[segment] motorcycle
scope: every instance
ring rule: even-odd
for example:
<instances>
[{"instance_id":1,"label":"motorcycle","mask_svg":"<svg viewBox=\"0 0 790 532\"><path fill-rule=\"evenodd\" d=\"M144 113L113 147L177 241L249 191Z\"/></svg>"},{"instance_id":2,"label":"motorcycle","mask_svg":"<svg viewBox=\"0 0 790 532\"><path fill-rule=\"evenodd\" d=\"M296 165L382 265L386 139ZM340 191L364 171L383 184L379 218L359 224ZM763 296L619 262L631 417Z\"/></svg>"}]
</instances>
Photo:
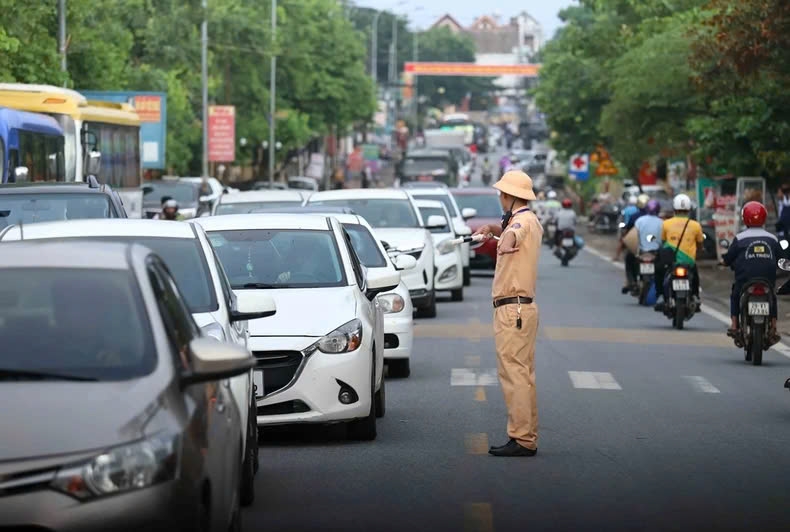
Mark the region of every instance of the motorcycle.
<instances>
[{"instance_id":1,"label":"motorcycle","mask_svg":"<svg viewBox=\"0 0 790 532\"><path fill-rule=\"evenodd\" d=\"M547 221L545 225L545 229L543 235L543 242L550 248L554 247L556 235L557 227L557 222L552 218Z\"/></svg>"},{"instance_id":2,"label":"motorcycle","mask_svg":"<svg viewBox=\"0 0 790 532\"><path fill-rule=\"evenodd\" d=\"M698 311L698 307L691 294L692 271L686 265L680 264L675 264L668 272L665 279L665 299L664 312L665 316L673 321L673 327L681 331L684 327L684 323L692 318L694 314Z\"/></svg>"},{"instance_id":3,"label":"motorcycle","mask_svg":"<svg viewBox=\"0 0 790 532\"><path fill-rule=\"evenodd\" d=\"M594 232L605 233L614 233L618 231L618 222L620 214L620 208L615 204L611 204L602 206L596 216L593 228Z\"/></svg>"},{"instance_id":4,"label":"motorcycle","mask_svg":"<svg viewBox=\"0 0 790 532\"><path fill-rule=\"evenodd\" d=\"M491 183L492 179L492 174L490 170L491 169L484 169L482 173L482 181L484 185L488 185Z\"/></svg>"},{"instance_id":5,"label":"motorcycle","mask_svg":"<svg viewBox=\"0 0 790 532\"><path fill-rule=\"evenodd\" d=\"M647 305L648 297L649 292L655 281L655 262L657 258L657 254L652 251L642 251L638 256L639 270L635 287L632 293L638 300L640 305Z\"/></svg>"},{"instance_id":6,"label":"motorcycle","mask_svg":"<svg viewBox=\"0 0 790 532\"><path fill-rule=\"evenodd\" d=\"M560 245L555 247L554 255L561 260L562 267L567 267L569 263L578 253L578 248L575 237L575 231L572 229L564 229L561 234Z\"/></svg>"}]
</instances>

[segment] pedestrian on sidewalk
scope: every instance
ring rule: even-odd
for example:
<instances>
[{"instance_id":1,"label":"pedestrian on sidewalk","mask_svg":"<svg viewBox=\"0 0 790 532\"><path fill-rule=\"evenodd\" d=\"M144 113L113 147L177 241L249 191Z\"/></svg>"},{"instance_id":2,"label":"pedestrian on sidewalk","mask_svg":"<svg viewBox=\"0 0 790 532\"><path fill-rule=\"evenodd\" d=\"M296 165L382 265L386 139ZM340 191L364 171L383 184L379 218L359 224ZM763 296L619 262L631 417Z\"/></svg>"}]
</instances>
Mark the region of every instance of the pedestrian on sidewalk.
<instances>
[{"instance_id":1,"label":"pedestrian on sidewalk","mask_svg":"<svg viewBox=\"0 0 790 532\"><path fill-rule=\"evenodd\" d=\"M493 323L498 363L498 373L508 413L507 431L509 440L505 445L490 448L489 453L495 456L534 456L537 452L538 424L534 358L539 308L534 304L539 256L543 235L543 229L536 215L530 210L529 202L536 199L531 178L521 170L507 171L494 186L500 193L499 197L504 213L501 225L487 224L474 233L489 237L500 236L497 261L492 290L494 312Z\"/></svg>"}]
</instances>

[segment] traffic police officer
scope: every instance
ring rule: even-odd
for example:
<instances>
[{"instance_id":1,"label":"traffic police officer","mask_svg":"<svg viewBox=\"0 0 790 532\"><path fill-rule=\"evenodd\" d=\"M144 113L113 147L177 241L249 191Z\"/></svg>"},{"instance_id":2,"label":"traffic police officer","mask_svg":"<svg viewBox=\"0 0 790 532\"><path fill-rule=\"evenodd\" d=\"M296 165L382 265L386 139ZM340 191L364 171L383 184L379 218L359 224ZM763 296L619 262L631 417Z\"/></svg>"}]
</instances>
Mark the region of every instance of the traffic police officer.
<instances>
[{"instance_id":1,"label":"traffic police officer","mask_svg":"<svg viewBox=\"0 0 790 532\"><path fill-rule=\"evenodd\" d=\"M537 401L534 360L536 336L538 324L538 308L534 303L539 255L542 239L543 229L536 215L530 211L528 202L536 199L531 178L523 171L509 171L493 186L500 191L500 201L505 212L501 226L490 224L482 227L475 233L491 237L499 235L498 256L492 290L494 313L493 322L498 363L498 372L508 412L507 429L509 440L504 446L490 448L489 453L495 456L534 456L537 452Z\"/></svg>"}]
</instances>

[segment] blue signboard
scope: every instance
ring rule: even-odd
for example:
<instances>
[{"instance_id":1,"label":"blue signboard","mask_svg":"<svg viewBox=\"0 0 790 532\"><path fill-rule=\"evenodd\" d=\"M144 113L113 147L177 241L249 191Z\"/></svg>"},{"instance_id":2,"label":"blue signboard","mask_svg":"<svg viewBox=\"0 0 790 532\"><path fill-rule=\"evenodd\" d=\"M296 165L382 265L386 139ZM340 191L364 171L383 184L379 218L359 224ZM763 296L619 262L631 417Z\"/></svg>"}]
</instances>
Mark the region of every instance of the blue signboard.
<instances>
[{"instance_id":1,"label":"blue signboard","mask_svg":"<svg viewBox=\"0 0 790 532\"><path fill-rule=\"evenodd\" d=\"M78 91L89 100L95 100L119 103L128 103L134 106L141 120L140 143L140 152L142 168L147 169L164 169L166 158L167 108L167 93L163 92L131 91Z\"/></svg>"}]
</instances>

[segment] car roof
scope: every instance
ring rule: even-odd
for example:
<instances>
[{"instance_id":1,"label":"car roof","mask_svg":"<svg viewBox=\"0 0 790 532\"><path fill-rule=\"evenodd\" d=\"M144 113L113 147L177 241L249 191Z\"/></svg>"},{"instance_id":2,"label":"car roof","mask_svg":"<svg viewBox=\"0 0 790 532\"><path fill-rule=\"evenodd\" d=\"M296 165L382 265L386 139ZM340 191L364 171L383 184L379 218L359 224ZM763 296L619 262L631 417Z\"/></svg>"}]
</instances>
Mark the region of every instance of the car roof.
<instances>
[{"instance_id":1,"label":"car roof","mask_svg":"<svg viewBox=\"0 0 790 532\"><path fill-rule=\"evenodd\" d=\"M409 197L405 190L390 188L384 189L347 189L318 192L309 197L308 204L317 201L335 201L359 199L408 199Z\"/></svg>"},{"instance_id":2,"label":"car roof","mask_svg":"<svg viewBox=\"0 0 790 532\"><path fill-rule=\"evenodd\" d=\"M64 241L42 242L24 242L8 242L0 245L0 269L7 268L75 268L99 270L104 269L130 269L130 255L151 253L144 247L136 244L116 242L72 242Z\"/></svg>"},{"instance_id":3,"label":"car roof","mask_svg":"<svg viewBox=\"0 0 790 532\"><path fill-rule=\"evenodd\" d=\"M452 190L452 194L465 195L478 195L483 194L496 195L498 194L497 190L491 187L465 187L463 188L457 188Z\"/></svg>"},{"instance_id":4,"label":"car roof","mask_svg":"<svg viewBox=\"0 0 790 532\"><path fill-rule=\"evenodd\" d=\"M425 200L419 199L421 200L415 200L415 204L416 204L418 208L435 208L444 209L444 205L440 202L435 200Z\"/></svg>"},{"instance_id":5,"label":"car roof","mask_svg":"<svg viewBox=\"0 0 790 532\"><path fill-rule=\"evenodd\" d=\"M276 213L285 214L322 214L328 216L334 216L338 214L355 214L352 208L326 205L316 205L312 206L308 205L307 206L279 207L268 207L264 206L253 210L251 213L264 214Z\"/></svg>"},{"instance_id":6,"label":"car roof","mask_svg":"<svg viewBox=\"0 0 790 532\"><path fill-rule=\"evenodd\" d=\"M408 187L408 192L410 196L418 195L443 196L449 195L449 190L445 187Z\"/></svg>"},{"instance_id":7,"label":"car roof","mask_svg":"<svg viewBox=\"0 0 790 532\"><path fill-rule=\"evenodd\" d=\"M86 219L28 224L22 226L20 236L20 225L9 226L4 232L0 233L0 240L21 240L35 239L58 238L152 237L192 239L197 238L194 229L186 223L162 220L134 219Z\"/></svg>"},{"instance_id":8,"label":"car roof","mask_svg":"<svg viewBox=\"0 0 790 532\"><path fill-rule=\"evenodd\" d=\"M106 190L103 184L97 188L92 188L85 182L63 182L57 183L25 182L23 183L11 183L0 185L0 195L5 194L19 194L54 193L63 194L82 193L105 193Z\"/></svg>"},{"instance_id":9,"label":"car roof","mask_svg":"<svg viewBox=\"0 0 790 532\"><path fill-rule=\"evenodd\" d=\"M266 214L256 213L254 214L235 214L211 217L203 217L190 222L201 225L207 232L218 231L256 229L282 229L315 230L329 231L331 227L328 220L328 216L316 214L286 214L276 213Z\"/></svg>"},{"instance_id":10,"label":"car roof","mask_svg":"<svg viewBox=\"0 0 790 532\"><path fill-rule=\"evenodd\" d=\"M255 202L271 202L292 201L301 203L303 199L302 195L297 191L293 190L281 190L271 189L269 190L258 190L244 191L232 194L223 195L220 200L220 204L254 203Z\"/></svg>"}]
</instances>

